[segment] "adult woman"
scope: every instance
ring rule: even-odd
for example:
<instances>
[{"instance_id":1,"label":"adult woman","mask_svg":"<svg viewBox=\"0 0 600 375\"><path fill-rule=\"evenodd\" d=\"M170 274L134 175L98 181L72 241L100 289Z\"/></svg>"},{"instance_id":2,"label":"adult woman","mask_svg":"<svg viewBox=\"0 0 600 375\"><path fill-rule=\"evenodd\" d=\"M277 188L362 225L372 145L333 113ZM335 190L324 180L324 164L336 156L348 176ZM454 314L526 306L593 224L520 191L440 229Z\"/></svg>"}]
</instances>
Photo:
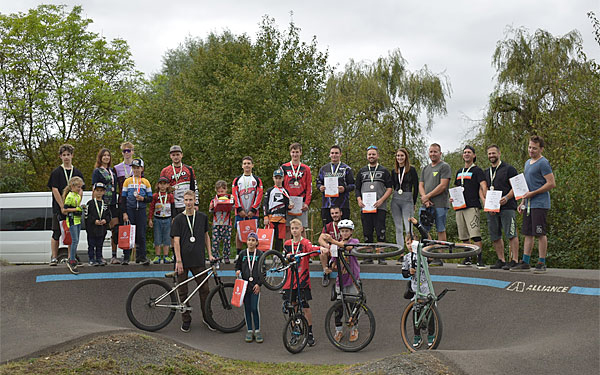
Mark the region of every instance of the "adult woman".
<instances>
[{"instance_id":1,"label":"adult woman","mask_svg":"<svg viewBox=\"0 0 600 375\"><path fill-rule=\"evenodd\" d=\"M399 148L396 153L395 162L395 167L392 172L392 178L394 191L392 195L391 210L393 219L395 224L396 238L396 243L404 248L403 226L408 233L410 227L409 218L413 216L418 193L418 175L415 169L410 163L408 151L404 148Z\"/></svg>"},{"instance_id":2,"label":"adult woman","mask_svg":"<svg viewBox=\"0 0 600 375\"><path fill-rule=\"evenodd\" d=\"M119 212L117 206L117 178L116 171L111 167L112 161L111 151L106 148L102 148L98 153L92 177L92 183L95 184L99 182L103 183L106 187L106 191L103 197L104 202L109 208L112 217L109 226L112 230L118 224L119 220ZM113 237L112 244L112 258L111 263L116 264L117 242L116 243L117 235L114 229L112 232Z\"/></svg>"}]
</instances>

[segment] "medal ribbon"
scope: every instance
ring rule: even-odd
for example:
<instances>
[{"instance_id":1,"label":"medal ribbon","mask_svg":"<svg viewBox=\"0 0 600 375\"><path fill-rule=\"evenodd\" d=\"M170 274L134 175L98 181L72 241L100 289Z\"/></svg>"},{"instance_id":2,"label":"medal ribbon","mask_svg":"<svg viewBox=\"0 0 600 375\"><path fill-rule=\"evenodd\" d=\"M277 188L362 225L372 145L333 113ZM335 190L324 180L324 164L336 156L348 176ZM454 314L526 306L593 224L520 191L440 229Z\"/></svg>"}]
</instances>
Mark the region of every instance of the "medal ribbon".
<instances>
[{"instance_id":1,"label":"medal ribbon","mask_svg":"<svg viewBox=\"0 0 600 375\"><path fill-rule=\"evenodd\" d=\"M74 167L72 166L70 170L70 175L67 175L66 168L65 169L64 164L63 164L60 166L64 169L63 170L67 184L68 186L68 183L71 178L73 174Z\"/></svg>"},{"instance_id":2,"label":"medal ribbon","mask_svg":"<svg viewBox=\"0 0 600 375\"><path fill-rule=\"evenodd\" d=\"M103 169L110 175L111 181L111 192L114 188L114 177L112 171L111 171L104 167L100 167Z\"/></svg>"},{"instance_id":3,"label":"medal ribbon","mask_svg":"<svg viewBox=\"0 0 600 375\"><path fill-rule=\"evenodd\" d=\"M331 168L332 176L337 177L337 173L340 167L341 163L342 162L339 162L334 172L333 167L333 163L331 163Z\"/></svg>"},{"instance_id":4,"label":"medal ribbon","mask_svg":"<svg viewBox=\"0 0 600 375\"><path fill-rule=\"evenodd\" d=\"M183 163L180 168L180 172L178 174L175 169L175 165L173 163L172 166L174 177L176 182L176 186L178 184L178 180L181 175L183 171Z\"/></svg>"},{"instance_id":5,"label":"medal ribbon","mask_svg":"<svg viewBox=\"0 0 600 375\"><path fill-rule=\"evenodd\" d=\"M300 248L301 242L303 239L303 237L300 238L300 242L298 242L298 244L295 250L294 247L294 241L292 238L292 252L294 255L298 253Z\"/></svg>"},{"instance_id":6,"label":"medal ribbon","mask_svg":"<svg viewBox=\"0 0 600 375\"><path fill-rule=\"evenodd\" d=\"M190 229L191 236L189 237L195 237L193 232L193 228L195 225L195 213L194 211L192 223L190 225L189 216L186 214L185 214L189 229Z\"/></svg>"},{"instance_id":7,"label":"medal ribbon","mask_svg":"<svg viewBox=\"0 0 600 375\"><path fill-rule=\"evenodd\" d=\"M295 179L298 180L298 175L300 171L301 164L300 162L297 170L294 170L293 162L291 160L290 162L290 166L292 170L292 174Z\"/></svg>"},{"instance_id":8,"label":"medal ribbon","mask_svg":"<svg viewBox=\"0 0 600 375\"><path fill-rule=\"evenodd\" d=\"M289 194L284 190L283 190L276 186L273 186L286 197L289 199Z\"/></svg>"},{"instance_id":9,"label":"medal ribbon","mask_svg":"<svg viewBox=\"0 0 600 375\"><path fill-rule=\"evenodd\" d=\"M101 206L100 210L98 207L97 201L98 200L94 199L95 206L99 215L99 220L102 220L102 216L104 209L104 204L102 201Z\"/></svg>"},{"instance_id":10,"label":"medal ribbon","mask_svg":"<svg viewBox=\"0 0 600 375\"><path fill-rule=\"evenodd\" d=\"M461 186L465 187L464 186L465 170L463 166L461 174ZM475 164L473 163L466 171L467 174L470 170Z\"/></svg>"},{"instance_id":11,"label":"medal ribbon","mask_svg":"<svg viewBox=\"0 0 600 375\"><path fill-rule=\"evenodd\" d=\"M168 198L168 194L163 195L162 196L160 192L158 193L159 195L159 200L160 202L163 206L166 205ZM164 200L163 202L163 198L164 196Z\"/></svg>"},{"instance_id":12,"label":"medal ribbon","mask_svg":"<svg viewBox=\"0 0 600 375\"><path fill-rule=\"evenodd\" d=\"M401 177L399 175L399 181L400 187L398 188L402 189L402 185L401 187L403 180L403 179L405 172L405 168L403 165L403 169Z\"/></svg>"},{"instance_id":13,"label":"medal ribbon","mask_svg":"<svg viewBox=\"0 0 600 375\"><path fill-rule=\"evenodd\" d=\"M141 189L141 177L138 181L137 186L137 192L139 196ZM131 177L133 178L134 186L136 185L136 179L135 177Z\"/></svg>"},{"instance_id":14,"label":"medal ribbon","mask_svg":"<svg viewBox=\"0 0 600 375\"><path fill-rule=\"evenodd\" d=\"M335 240L339 241L339 232L337 230L337 226L336 224L332 222L334 224L332 224L334 235Z\"/></svg>"},{"instance_id":15,"label":"medal ribbon","mask_svg":"<svg viewBox=\"0 0 600 375\"><path fill-rule=\"evenodd\" d=\"M492 173L492 167L490 167L490 186L493 187L493 184L497 171L499 168L502 162L500 161L497 166L493 174Z\"/></svg>"},{"instance_id":16,"label":"medal ribbon","mask_svg":"<svg viewBox=\"0 0 600 375\"><path fill-rule=\"evenodd\" d=\"M369 164L368 167L371 183L375 182L374 181L375 172L376 172L379 165L379 163L377 163L374 170L372 172Z\"/></svg>"},{"instance_id":17,"label":"medal ribbon","mask_svg":"<svg viewBox=\"0 0 600 375\"><path fill-rule=\"evenodd\" d=\"M248 265L250 272L250 278L253 278L253 276L252 272L254 264L256 260L256 248L252 256L252 263L250 263L250 253L251 252L247 251L247 257Z\"/></svg>"}]
</instances>

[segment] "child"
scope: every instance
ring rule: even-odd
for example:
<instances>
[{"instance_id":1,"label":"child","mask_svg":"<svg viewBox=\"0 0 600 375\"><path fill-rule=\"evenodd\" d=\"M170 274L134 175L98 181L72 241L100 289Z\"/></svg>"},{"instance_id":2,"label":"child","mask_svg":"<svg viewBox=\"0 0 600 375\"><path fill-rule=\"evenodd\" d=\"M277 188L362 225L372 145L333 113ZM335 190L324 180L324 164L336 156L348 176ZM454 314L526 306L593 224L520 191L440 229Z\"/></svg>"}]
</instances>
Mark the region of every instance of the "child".
<instances>
[{"instance_id":1,"label":"child","mask_svg":"<svg viewBox=\"0 0 600 375\"><path fill-rule=\"evenodd\" d=\"M132 164L132 170L133 176L128 178L124 182L121 201L126 207L126 211L123 215L123 219L125 223L129 221L132 225L136 225L136 263L141 263L144 265L149 265L149 261L146 257L146 204L152 202L152 193L151 186L147 179L143 178L142 175L144 168L144 163L142 159L133 159ZM131 249L124 251L123 265L128 265L131 254Z\"/></svg>"},{"instance_id":2,"label":"child","mask_svg":"<svg viewBox=\"0 0 600 375\"><path fill-rule=\"evenodd\" d=\"M411 277L411 281L409 281L407 289L404 295L404 299L414 299L417 285L416 265L417 259L417 250L419 245L416 234L408 234L405 239L407 249L410 249L410 252L403 256L402 274L404 278ZM425 272L421 267L420 278L421 284L420 293L428 295L430 293ZM434 321L430 318L428 322L428 347L432 346L435 339L435 332ZM415 337L414 335L413 347L417 348L422 344L422 338L419 330L415 325L414 329ZM418 228L422 236L429 237L426 231L421 224L418 224ZM409 221L415 225L417 225L417 220L414 218L409 218Z\"/></svg>"},{"instance_id":3,"label":"child","mask_svg":"<svg viewBox=\"0 0 600 375\"><path fill-rule=\"evenodd\" d=\"M106 186L102 182L98 182L93 185L92 199L87 202L87 208L85 217L88 247L89 264L93 266L105 266L106 262L102 257L102 252L103 244L107 231L108 224L111 220L112 216L108 205L104 202L103 197L106 191Z\"/></svg>"},{"instance_id":4,"label":"child","mask_svg":"<svg viewBox=\"0 0 600 375\"><path fill-rule=\"evenodd\" d=\"M173 191L168 178L161 176L158 180L156 187L158 192L153 194L149 212L148 226L154 229L155 258L153 260L153 264L160 264L161 259L165 265L173 262L173 260L169 255L169 249L171 241L170 234L172 218L174 217L175 209L175 205ZM161 255L161 244L164 249Z\"/></svg>"},{"instance_id":5,"label":"child","mask_svg":"<svg viewBox=\"0 0 600 375\"><path fill-rule=\"evenodd\" d=\"M293 209L293 204L290 204L288 192L283 187L283 170L278 167L273 173L274 186L266 191L263 201L264 215L264 222L265 228L269 228L274 229L274 249L275 249L281 252L283 247L283 240L285 239L286 231L286 216L288 209Z\"/></svg>"},{"instance_id":6,"label":"child","mask_svg":"<svg viewBox=\"0 0 600 375\"><path fill-rule=\"evenodd\" d=\"M242 160L242 164L243 174L234 179L232 185L232 196L233 194L236 213L234 223L236 226L239 221L255 219L258 229L259 208L262 201L263 193L263 189L262 180L253 174L253 159L249 156L245 156ZM240 235L236 235L236 245L237 253L240 253L243 245Z\"/></svg>"},{"instance_id":7,"label":"child","mask_svg":"<svg viewBox=\"0 0 600 375\"><path fill-rule=\"evenodd\" d=\"M63 191L62 198L63 198L64 206L62 213L67 216L67 223L72 240L70 247L68 265L70 271L74 274L78 274L77 266L76 253L78 245L81 225L81 218L83 210L81 206L83 181L80 177L76 176L68 180L68 184Z\"/></svg>"},{"instance_id":8,"label":"child","mask_svg":"<svg viewBox=\"0 0 600 375\"><path fill-rule=\"evenodd\" d=\"M315 341L312 329L312 313L308 303L312 298L310 281L309 256L301 257L298 267L298 274L299 280L294 278L293 286L291 282L292 277L288 277L283 287L283 299L288 302L291 292L291 299L295 305L298 297L297 294L298 280L300 284L300 298L309 327L308 346L315 346ZM303 225L299 219L294 219L290 221L290 229L292 238L285 242L283 254L289 259L293 259L293 256L298 253L303 253L313 251L313 247L309 240L302 237Z\"/></svg>"},{"instance_id":9,"label":"child","mask_svg":"<svg viewBox=\"0 0 600 375\"><path fill-rule=\"evenodd\" d=\"M227 181L220 180L215 183L216 196L211 201L209 205L209 212L213 212L212 246L213 256L219 257L220 244L222 241L223 247L223 259L225 264L230 264L230 247L232 230L231 219L231 213L233 209L233 196L227 193Z\"/></svg>"},{"instance_id":10,"label":"child","mask_svg":"<svg viewBox=\"0 0 600 375\"><path fill-rule=\"evenodd\" d=\"M330 234L322 234L322 238L327 242L338 247L342 247L347 244L354 244L359 243L359 239L351 238L354 230L354 225L351 220L345 219L339 222L337 226L341 237L340 241L335 240ZM357 295L358 291L351 276L348 274L348 270L342 265L345 268L341 270L341 275L342 285L339 284L339 278L336 282L337 299L341 299L341 291L345 294L353 294ZM341 305L335 315L335 321L336 333L333 338L339 343L344 337L342 320L343 312ZM360 266L355 256L347 255L346 258L350 267L350 270L358 282L360 279ZM354 343L358 338L359 333L357 328L353 327L350 332L349 341ZM336 269L336 257L332 256L330 263L332 269Z\"/></svg>"},{"instance_id":11,"label":"child","mask_svg":"<svg viewBox=\"0 0 600 375\"><path fill-rule=\"evenodd\" d=\"M254 232L250 232L247 238L247 250L242 251L238 256L235 267L237 277L247 281L248 283L244 299L245 318L247 326L247 332L244 340L249 343L255 339L257 343L263 343L263 338L260 329L260 315L259 311L260 289L261 284L259 280L259 270L257 265L257 261L263 253L257 249L258 243L258 235Z\"/></svg>"}]
</instances>

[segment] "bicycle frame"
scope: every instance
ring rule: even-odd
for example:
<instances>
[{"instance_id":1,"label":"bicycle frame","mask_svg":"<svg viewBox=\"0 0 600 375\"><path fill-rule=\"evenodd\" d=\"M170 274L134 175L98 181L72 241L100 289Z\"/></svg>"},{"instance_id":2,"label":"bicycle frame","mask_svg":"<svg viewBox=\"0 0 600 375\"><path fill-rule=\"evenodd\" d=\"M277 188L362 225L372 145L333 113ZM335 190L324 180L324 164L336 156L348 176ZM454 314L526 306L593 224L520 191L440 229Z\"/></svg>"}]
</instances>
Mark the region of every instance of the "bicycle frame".
<instances>
[{"instance_id":1,"label":"bicycle frame","mask_svg":"<svg viewBox=\"0 0 600 375\"><path fill-rule=\"evenodd\" d=\"M422 253L423 243L419 242L417 253L416 275L417 285L414 298L416 306L422 306L421 312L418 314L414 314L414 323L416 327L420 326L431 308L430 309L431 302L435 305L437 304L438 298L435 293L428 267L427 259ZM421 292L421 269L425 273L425 277L427 281L427 285L429 290L429 294L425 294Z\"/></svg>"},{"instance_id":2,"label":"bicycle frame","mask_svg":"<svg viewBox=\"0 0 600 375\"><path fill-rule=\"evenodd\" d=\"M344 313L351 317L355 314L359 307L366 299L362 289L362 284L357 280L355 276L352 272L349 265L348 261L346 259L346 254L344 248L338 248L338 256L336 257L337 277L338 282L340 286L340 293L343 309L344 307ZM350 276L354 285L358 291L358 294L343 293L342 282L342 271L341 264L343 264L344 268ZM354 306L353 311L350 311L350 307L347 305L345 299L348 297L356 297L359 303L355 303Z\"/></svg>"}]
</instances>

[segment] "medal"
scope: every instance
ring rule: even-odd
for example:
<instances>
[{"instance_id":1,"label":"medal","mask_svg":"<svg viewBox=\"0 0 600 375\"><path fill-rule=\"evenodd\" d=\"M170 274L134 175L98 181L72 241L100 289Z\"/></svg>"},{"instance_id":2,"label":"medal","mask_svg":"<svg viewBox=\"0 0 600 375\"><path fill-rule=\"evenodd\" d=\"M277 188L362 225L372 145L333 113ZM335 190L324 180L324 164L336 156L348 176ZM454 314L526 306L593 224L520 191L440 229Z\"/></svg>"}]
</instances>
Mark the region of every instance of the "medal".
<instances>
[{"instance_id":1,"label":"medal","mask_svg":"<svg viewBox=\"0 0 600 375\"><path fill-rule=\"evenodd\" d=\"M298 168L296 171L294 168L293 161L290 161L290 166L292 170L292 177L296 180L294 183L295 186L298 186L299 184L297 180L298 178L301 166L301 163L299 163Z\"/></svg>"},{"instance_id":2,"label":"medal","mask_svg":"<svg viewBox=\"0 0 600 375\"><path fill-rule=\"evenodd\" d=\"M369 187L372 191L375 187L372 183Z\"/></svg>"},{"instance_id":3,"label":"medal","mask_svg":"<svg viewBox=\"0 0 600 375\"><path fill-rule=\"evenodd\" d=\"M192 223L190 223L189 218L189 217L184 211L184 216L185 214L186 218L191 235L190 240L191 243L194 243L196 239L194 235L193 229L195 225L195 213L194 211Z\"/></svg>"},{"instance_id":4,"label":"medal","mask_svg":"<svg viewBox=\"0 0 600 375\"><path fill-rule=\"evenodd\" d=\"M133 195L135 196L133 197L137 197L139 195L137 191L134 191Z\"/></svg>"},{"instance_id":5,"label":"medal","mask_svg":"<svg viewBox=\"0 0 600 375\"><path fill-rule=\"evenodd\" d=\"M492 167L490 167L490 185L492 185L490 188L490 190L494 190L494 186L493 185L496 174L496 173L500 166L502 162L500 161L497 166L496 169L492 175Z\"/></svg>"},{"instance_id":6,"label":"medal","mask_svg":"<svg viewBox=\"0 0 600 375\"><path fill-rule=\"evenodd\" d=\"M489 190L493 191L495 189L494 186L491 186Z\"/></svg>"},{"instance_id":7,"label":"medal","mask_svg":"<svg viewBox=\"0 0 600 375\"><path fill-rule=\"evenodd\" d=\"M399 195L402 195L403 194L403 190L401 189L399 189L398 192Z\"/></svg>"},{"instance_id":8,"label":"medal","mask_svg":"<svg viewBox=\"0 0 600 375\"><path fill-rule=\"evenodd\" d=\"M65 177L68 186L69 180L72 178L73 174L74 168L75 167L71 166L70 172L67 176L67 171L63 164L60 166L62 166Z\"/></svg>"},{"instance_id":9,"label":"medal","mask_svg":"<svg viewBox=\"0 0 600 375\"><path fill-rule=\"evenodd\" d=\"M193 243L195 242L195 237L191 236L193 237L190 237L190 242Z\"/></svg>"},{"instance_id":10,"label":"medal","mask_svg":"<svg viewBox=\"0 0 600 375\"><path fill-rule=\"evenodd\" d=\"M371 179L371 185L368 187L372 190L374 190L375 186L374 185L374 180L375 174L377 170L379 163L377 163L375 167L374 171L371 171L370 165L367 166L369 171L370 181Z\"/></svg>"},{"instance_id":11,"label":"medal","mask_svg":"<svg viewBox=\"0 0 600 375\"><path fill-rule=\"evenodd\" d=\"M253 277L249 277L249 281L252 282L253 281Z\"/></svg>"},{"instance_id":12,"label":"medal","mask_svg":"<svg viewBox=\"0 0 600 375\"><path fill-rule=\"evenodd\" d=\"M404 166L402 167L403 169L401 177L399 174L398 178L399 182L399 188L398 193L400 196L403 192L401 185L402 185L405 172L405 168L406 169Z\"/></svg>"},{"instance_id":13,"label":"medal","mask_svg":"<svg viewBox=\"0 0 600 375\"><path fill-rule=\"evenodd\" d=\"M253 267L256 260L256 251L253 252L252 257L248 251L247 250L247 255L246 257L248 262L248 266L250 273L249 281L251 282L254 280L252 276ZM252 262L250 262L250 258L252 258Z\"/></svg>"},{"instance_id":14,"label":"medal","mask_svg":"<svg viewBox=\"0 0 600 375\"><path fill-rule=\"evenodd\" d=\"M299 186L299 182L298 181L294 181L293 185L294 183L294 186Z\"/></svg>"}]
</instances>

